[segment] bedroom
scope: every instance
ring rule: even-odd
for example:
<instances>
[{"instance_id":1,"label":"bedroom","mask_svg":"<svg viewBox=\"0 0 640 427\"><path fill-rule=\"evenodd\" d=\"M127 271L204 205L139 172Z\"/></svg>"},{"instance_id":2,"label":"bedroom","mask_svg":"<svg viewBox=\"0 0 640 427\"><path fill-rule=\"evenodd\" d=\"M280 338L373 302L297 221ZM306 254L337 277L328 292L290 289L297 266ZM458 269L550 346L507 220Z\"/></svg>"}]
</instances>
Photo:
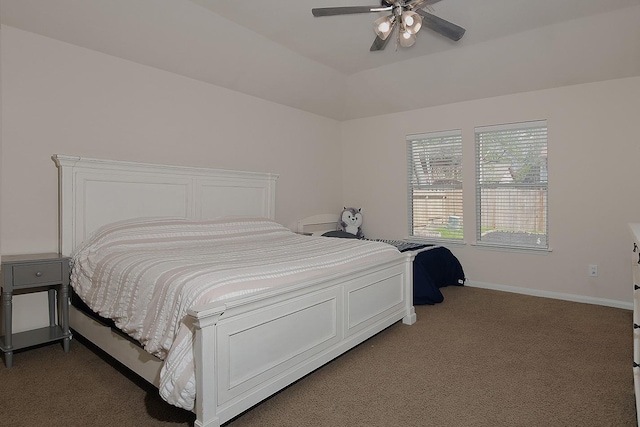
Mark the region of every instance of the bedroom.
<instances>
[{"instance_id":1,"label":"bedroom","mask_svg":"<svg viewBox=\"0 0 640 427\"><path fill-rule=\"evenodd\" d=\"M56 251L58 247L57 174L50 157L54 153L111 159L280 173L276 205L278 222L291 227L302 217L338 209L347 204L364 208L366 234L387 239L406 236L405 135L460 128L465 136L464 157L473 159L473 128L485 125L547 119L550 127L550 242L553 252L541 255L488 251L472 246L474 229L465 230L467 245L452 248L464 266L471 285L584 301L626 308L631 308L629 253L631 242L626 223L638 220L640 208L634 177L640 152L637 123L640 112L640 31L635 24L640 18L638 1L617 2L627 7L571 20L566 26L558 24L435 54L436 58L456 63L458 74L430 65L429 58L409 63L430 76L419 84L400 63L348 76L299 56L219 16L205 13L193 2L141 1L139 10L112 16L125 28L139 18L141 44L171 14L200 23L204 15L214 22L217 35L234 32L248 55L203 44L192 44L192 50L225 59L213 61L218 85L196 79L199 68L176 42L180 28L172 27L140 57L132 59L133 43L117 34L107 41L119 46L120 57L103 46L82 46L83 31L90 31L92 22L77 19L56 37L46 35L56 15L63 28L65 20L91 13L74 2L55 2L68 6L64 12L46 11L38 1L1 1L2 25L0 36L0 76L2 80L2 117L0 211L0 253L7 254ZM551 50L544 63L532 71L544 78L533 85L519 79L521 65L509 62L499 79L490 79L483 64L487 56L506 57L522 50L531 56ZM386 80L383 92L408 80L419 96L388 98L380 104L390 112L357 113L375 104L362 96L372 81ZM28 329L47 322L46 315L34 316L29 308L41 304L41 295L28 295L16 301L15 329ZM344 119L307 111L313 107L329 111L344 90L361 103L349 106L350 116ZM313 81L314 99L300 95L287 104L284 87L298 88ZM171 51L180 69L167 71L152 53ZM473 193L465 193L465 226L475 226ZM464 162L464 177L474 177L473 161ZM434 98L439 104L420 106L415 98ZM269 99L269 87L282 88L281 98ZM514 83L518 89L510 93L502 92L500 83ZM588 264L599 265L598 278L588 277ZM116 14L118 6L101 11L106 15ZM399 81L382 76L409 74ZM148 15L152 2L158 15ZM436 90L439 84L449 88L445 93ZM379 174L379 164L391 173Z\"/></svg>"}]
</instances>

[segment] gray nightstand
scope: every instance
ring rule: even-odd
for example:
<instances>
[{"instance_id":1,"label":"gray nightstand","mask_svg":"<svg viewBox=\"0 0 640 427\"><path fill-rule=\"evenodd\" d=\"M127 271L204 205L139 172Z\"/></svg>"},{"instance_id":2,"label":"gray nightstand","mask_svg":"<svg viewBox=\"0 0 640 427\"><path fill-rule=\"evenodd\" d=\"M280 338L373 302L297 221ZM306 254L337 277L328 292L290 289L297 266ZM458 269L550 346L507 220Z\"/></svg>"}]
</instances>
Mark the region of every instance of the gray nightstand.
<instances>
[{"instance_id":1,"label":"gray nightstand","mask_svg":"<svg viewBox=\"0 0 640 427\"><path fill-rule=\"evenodd\" d=\"M69 258L56 253L2 256L1 261L2 279L2 304L5 328L5 335L0 338L0 349L4 352L6 368L12 368L13 351L32 346L58 341L63 341L64 352L68 352L71 335L69 328L68 295L69 277ZM12 298L14 294L32 293L32 292L48 291L49 326L14 334L12 332ZM56 291L58 305L59 321L56 323Z\"/></svg>"}]
</instances>

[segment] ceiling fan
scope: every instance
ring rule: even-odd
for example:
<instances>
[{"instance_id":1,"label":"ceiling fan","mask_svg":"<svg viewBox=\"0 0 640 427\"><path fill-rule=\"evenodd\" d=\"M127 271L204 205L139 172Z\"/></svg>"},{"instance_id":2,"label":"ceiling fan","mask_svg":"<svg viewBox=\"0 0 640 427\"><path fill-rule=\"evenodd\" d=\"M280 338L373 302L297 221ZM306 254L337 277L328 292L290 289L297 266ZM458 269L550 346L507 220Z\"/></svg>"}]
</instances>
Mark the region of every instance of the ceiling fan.
<instances>
[{"instance_id":1,"label":"ceiling fan","mask_svg":"<svg viewBox=\"0 0 640 427\"><path fill-rule=\"evenodd\" d=\"M459 26L434 15L422 9L441 0L381 0L380 6L357 6L312 8L312 14L316 17L350 14L378 12L390 12L390 15L379 18L374 23L374 29L376 37L369 51L376 51L383 50L387 44L394 29L398 26L397 44L403 47L410 47L416 42L416 33L423 27L433 30L454 41L461 39L466 30Z\"/></svg>"}]
</instances>

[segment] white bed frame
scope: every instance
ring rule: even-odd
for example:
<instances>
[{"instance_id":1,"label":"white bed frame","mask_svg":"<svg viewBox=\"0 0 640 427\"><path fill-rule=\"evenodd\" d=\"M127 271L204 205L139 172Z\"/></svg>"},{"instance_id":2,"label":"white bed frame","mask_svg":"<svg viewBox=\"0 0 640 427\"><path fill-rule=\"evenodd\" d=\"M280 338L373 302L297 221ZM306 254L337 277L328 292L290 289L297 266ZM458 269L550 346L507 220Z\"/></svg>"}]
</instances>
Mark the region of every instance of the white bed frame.
<instances>
[{"instance_id":1,"label":"white bed frame","mask_svg":"<svg viewBox=\"0 0 640 427\"><path fill-rule=\"evenodd\" d=\"M269 292L192 308L189 312L196 326L195 345L196 384L196 426L217 427L399 320L411 325L417 320L412 302L412 254L399 254L395 260L380 264ZM275 184L279 175L115 161L55 155L53 159L59 170L60 218L60 251L67 255L94 230L107 223L140 216L180 216L194 218L207 218L229 215L275 217ZM70 327L157 387L162 362L107 327L71 307Z\"/></svg>"}]
</instances>

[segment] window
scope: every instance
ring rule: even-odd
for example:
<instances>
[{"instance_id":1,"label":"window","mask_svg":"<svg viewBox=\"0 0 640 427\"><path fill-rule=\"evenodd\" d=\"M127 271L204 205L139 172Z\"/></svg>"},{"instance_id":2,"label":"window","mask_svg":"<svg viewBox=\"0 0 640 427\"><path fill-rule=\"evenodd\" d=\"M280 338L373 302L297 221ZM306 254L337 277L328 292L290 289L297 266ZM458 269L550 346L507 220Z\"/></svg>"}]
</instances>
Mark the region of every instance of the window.
<instances>
[{"instance_id":1,"label":"window","mask_svg":"<svg viewBox=\"0 0 640 427\"><path fill-rule=\"evenodd\" d=\"M476 201L477 239L478 243L512 248L537 249L548 249L548 216L547 141L547 125L545 121L523 123L475 128L476 148Z\"/></svg>"},{"instance_id":2,"label":"window","mask_svg":"<svg viewBox=\"0 0 640 427\"><path fill-rule=\"evenodd\" d=\"M462 241L463 237L462 194L462 136L461 131L451 131L407 136L408 173L409 233L410 237L427 238L434 240Z\"/></svg>"}]
</instances>

